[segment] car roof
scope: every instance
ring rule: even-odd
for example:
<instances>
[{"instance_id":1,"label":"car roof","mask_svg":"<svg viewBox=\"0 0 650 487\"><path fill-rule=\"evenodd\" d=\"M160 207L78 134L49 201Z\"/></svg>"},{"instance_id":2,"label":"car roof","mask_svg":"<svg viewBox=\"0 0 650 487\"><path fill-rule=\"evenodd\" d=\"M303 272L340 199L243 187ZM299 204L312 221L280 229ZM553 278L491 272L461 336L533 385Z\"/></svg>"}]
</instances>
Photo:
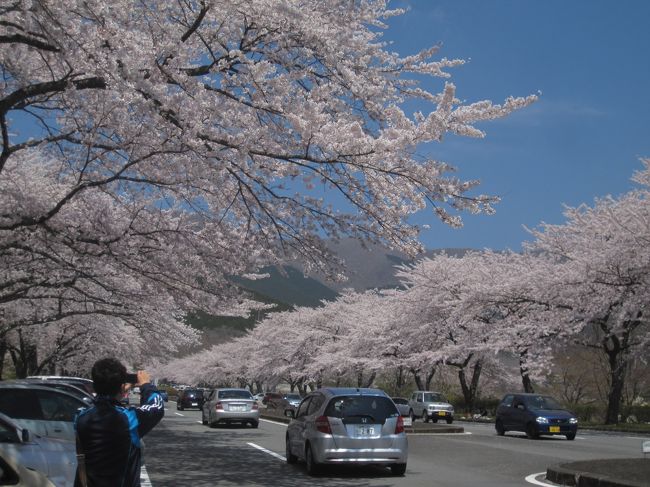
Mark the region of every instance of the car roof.
<instances>
[{"instance_id":1,"label":"car roof","mask_svg":"<svg viewBox=\"0 0 650 487\"><path fill-rule=\"evenodd\" d=\"M77 380L87 382L93 382L93 380L88 378L72 376L28 376L27 379L31 379L52 380Z\"/></svg>"},{"instance_id":2,"label":"car roof","mask_svg":"<svg viewBox=\"0 0 650 487\"><path fill-rule=\"evenodd\" d=\"M380 389L368 388L350 388L324 387L316 391L321 391L329 394L334 396L345 395L367 395L382 396L389 397L384 391Z\"/></svg>"},{"instance_id":3,"label":"car roof","mask_svg":"<svg viewBox=\"0 0 650 487\"><path fill-rule=\"evenodd\" d=\"M57 394L61 394L74 399L85 405L85 403L77 396L71 393L62 390L49 387L45 386L41 386L36 384L22 383L11 383L3 381L4 382L0 382L0 389L21 389L36 390L53 392Z\"/></svg>"}]
</instances>

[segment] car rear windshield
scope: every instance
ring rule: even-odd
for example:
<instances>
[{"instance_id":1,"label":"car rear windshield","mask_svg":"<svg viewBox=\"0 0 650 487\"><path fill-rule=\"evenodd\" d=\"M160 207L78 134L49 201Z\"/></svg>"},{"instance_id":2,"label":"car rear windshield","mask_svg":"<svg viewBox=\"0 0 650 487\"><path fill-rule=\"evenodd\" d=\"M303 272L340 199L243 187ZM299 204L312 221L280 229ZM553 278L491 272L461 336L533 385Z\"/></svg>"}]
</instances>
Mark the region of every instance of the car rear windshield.
<instances>
[{"instance_id":1,"label":"car rear windshield","mask_svg":"<svg viewBox=\"0 0 650 487\"><path fill-rule=\"evenodd\" d=\"M445 398L442 394L438 393L425 393L424 396L424 402L446 402Z\"/></svg>"},{"instance_id":2,"label":"car rear windshield","mask_svg":"<svg viewBox=\"0 0 650 487\"><path fill-rule=\"evenodd\" d=\"M369 419L373 422L383 424L387 418L400 416L395 404L387 397L375 396L351 395L349 396L339 396L331 399L325 411L325 416L340 418L346 423L363 422L363 418Z\"/></svg>"},{"instance_id":3,"label":"car rear windshield","mask_svg":"<svg viewBox=\"0 0 650 487\"><path fill-rule=\"evenodd\" d=\"M218 392L218 399L252 399L252 396L250 392L243 390L224 390Z\"/></svg>"},{"instance_id":4,"label":"car rear windshield","mask_svg":"<svg viewBox=\"0 0 650 487\"><path fill-rule=\"evenodd\" d=\"M183 393L187 396L202 397L203 395L203 391L201 390L185 390L185 393Z\"/></svg>"}]
</instances>

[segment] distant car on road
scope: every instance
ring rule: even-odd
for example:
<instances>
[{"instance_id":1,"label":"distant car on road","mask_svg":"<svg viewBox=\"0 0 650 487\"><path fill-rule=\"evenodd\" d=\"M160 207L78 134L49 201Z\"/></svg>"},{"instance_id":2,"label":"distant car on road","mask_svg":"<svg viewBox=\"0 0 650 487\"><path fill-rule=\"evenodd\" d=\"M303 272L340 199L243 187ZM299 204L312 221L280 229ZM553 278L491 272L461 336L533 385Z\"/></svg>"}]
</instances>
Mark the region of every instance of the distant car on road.
<instances>
[{"instance_id":1,"label":"distant car on road","mask_svg":"<svg viewBox=\"0 0 650 487\"><path fill-rule=\"evenodd\" d=\"M179 392L176 405L178 410L182 410L191 408L202 409L204 401L204 391L201 389L191 389L187 388Z\"/></svg>"},{"instance_id":2,"label":"distant car on road","mask_svg":"<svg viewBox=\"0 0 650 487\"><path fill-rule=\"evenodd\" d=\"M409 416L410 410L408 399L400 397L393 397L391 398L397 407L398 410L401 416Z\"/></svg>"},{"instance_id":3,"label":"distant car on road","mask_svg":"<svg viewBox=\"0 0 650 487\"><path fill-rule=\"evenodd\" d=\"M377 464L389 467L394 475L403 475L406 470L408 451L408 443L404 428L404 422L392 400L383 391L376 389L352 388L323 388L309 394L301 403L286 431L286 463L295 463L300 459L305 461L308 473L313 476L318 473L327 465L356 465Z\"/></svg>"},{"instance_id":4,"label":"distant car on road","mask_svg":"<svg viewBox=\"0 0 650 487\"><path fill-rule=\"evenodd\" d=\"M409 401L409 414L413 422L417 418L421 418L425 423L430 420L435 423L440 419L444 419L449 424L453 423L454 415L454 408L441 393L432 391L414 391Z\"/></svg>"},{"instance_id":5,"label":"distant car on road","mask_svg":"<svg viewBox=\"0 0 650 487\"><path fill-rule=\"evenodd\" d=\"M51 438L58 438L70 440L75 440L73 421L78 411L87 407L87 403L75 396L64 391L36 385L7 383L0 382L0 412L12 418L22 427L40 436Z\"/></svg>"},{"instance_id":6,"label":"distant car on road","mask_svg":"<svg viewBox=\"0 0 650 487\"><path fill-rule=\"evenodd\" d=\"M22 427L12 418L0 413L0 456L26 468L37 471L43 474L57 486L72 486L74 482L77 463L76 456L76 446L74 441L42 437L37 435ZM15 485L13 484L5 484L0 481L0 485ZM43 485L39 483L30 485Z\"/></svg>"},{"instance_id":7,"label":"distant car on road","mask_svg":"<svg viewBox=\"0 0 650 487\"><path fill-rule=\"evenodd\" d=\"M529 439L536 439L541 435L563 435L569 440L574 440L578 430L578 420L576 416L561 405L553 397L537 394L511 393L505 395L497 408L495 422L495 428L498 435L502 436L508 431L517 431L524 432Z\"/></svg>"},{"instance_id":8,"label":"distant car on road","mask_svg":"<svg viewBox=\"0 0 650 487\"><path fill-rule=\"evenodd\" d=\"M202 408L202 421L204 425L215 426L220 423L238 423L249 424L254 428L258 427L260 414L258 402L255 401L251 393L247 389L227 388L213 390L210 392Z\"/></svg>"}]
</instances>

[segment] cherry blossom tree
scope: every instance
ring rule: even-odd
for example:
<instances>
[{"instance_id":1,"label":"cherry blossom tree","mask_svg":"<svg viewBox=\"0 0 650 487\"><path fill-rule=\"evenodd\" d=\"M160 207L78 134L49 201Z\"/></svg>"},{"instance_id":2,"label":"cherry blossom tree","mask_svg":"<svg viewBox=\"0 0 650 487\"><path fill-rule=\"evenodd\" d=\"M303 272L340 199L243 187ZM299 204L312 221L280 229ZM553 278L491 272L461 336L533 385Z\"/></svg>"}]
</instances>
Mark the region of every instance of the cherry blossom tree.
<instances>
[{"instance_id":1,"label":"cherry blossom tree","mask_svg":"<svg viewBox=\"0 0 650 487\"><path fill-rule=\"evenodd\" d=\"M561 225L542 224L533 234L536 238L533 249L555 258L558 263L546 279L548 301L556 305L557 319L564 319L565 326L570 327L576 342L601 351L606 357L609 368L609 388L606 424L618 423L621 398L631 360L637 356L646 354L650 345L650 327L648 321L650 258L650 160L644 159L644 170L637 172L633 179L643 186L618 198L608 197L596 201L593 207L585 205L565 210L567 222Z\"/></svg>"},{"instance_id":2,"label":"cherry blossom tree","mask_svg":"<svg viewBox=\"0 0 650 487\"><path fill-rule=\"evenodd\" d=\"M444 222L459 225L458 211L491 212L495 198L471 193L478 183L450 177L451 165L432 159L423 161L414 155L418 144L442 140L445 133L483 137L473 123L501 117L534 101L535 97L509 98L500 106L484 100L464 105L456 96L456 86L446 80L439 93L423 90L415 81L420 76L449 79L448 69L461 65L461 60L436 59L437 47L404 57L388 51L382 40L385 19L402 12L387 9L384 1L311 0L299 3L273 0L175 2L162 5L130 1L70 0L56 2L17 0L0 8L0 69L3 75L0 84L0 299L4 331L82 316L107 315L138 327L131 309L160 295L175 316L197 309L217 314L240 303L227 277L297 256L335 276L336 261L323 244L324 239L349 235L413 252L420 250L417 227L408 223L407 217L429 205ZM419 100L427 111L408 116L401 107L405 101ZM328 201L338 194L351 209L337 208Z\"/></svg>"}]
</instances>

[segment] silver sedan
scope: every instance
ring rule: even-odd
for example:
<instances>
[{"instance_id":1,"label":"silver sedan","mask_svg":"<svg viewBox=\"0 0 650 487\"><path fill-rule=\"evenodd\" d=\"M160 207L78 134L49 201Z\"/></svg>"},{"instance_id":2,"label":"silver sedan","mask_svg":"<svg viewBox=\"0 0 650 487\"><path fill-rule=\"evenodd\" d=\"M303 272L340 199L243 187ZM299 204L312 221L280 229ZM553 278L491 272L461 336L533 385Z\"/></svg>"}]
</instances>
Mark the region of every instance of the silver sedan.
<instances>
[{"instance_id":1,"label":"silver sedan","mask_svg":"<svg viewBox=\"0 0 650 487\"><path fill-rule=\"evenodd\" d=\"M202 420L203 424L213 427L220 423L238 423L249 424L254 428L258 428L260 413L258 404L255 400L250 392L246 389L225 388L212 390L204 402L202 409Z\"/></svg>"},{"instance_id":2,"label":"silver sedan","mask_svg":"<svg viewBox=\"0 0 650 487\"><path fill-rule=\"evenodd\" d=\"M403 475L406 470L408 447L403 420L392 400L382 391L377 389L347 388L323 388L308 395L301 403L287 429L286 438L286 459L288 463L295 463L300 459L305 461L308 473L312 475L319 473L326 465L345 464L367 465L372 464L388 466L394 475Z\"/></svg>"}]
</instances>

